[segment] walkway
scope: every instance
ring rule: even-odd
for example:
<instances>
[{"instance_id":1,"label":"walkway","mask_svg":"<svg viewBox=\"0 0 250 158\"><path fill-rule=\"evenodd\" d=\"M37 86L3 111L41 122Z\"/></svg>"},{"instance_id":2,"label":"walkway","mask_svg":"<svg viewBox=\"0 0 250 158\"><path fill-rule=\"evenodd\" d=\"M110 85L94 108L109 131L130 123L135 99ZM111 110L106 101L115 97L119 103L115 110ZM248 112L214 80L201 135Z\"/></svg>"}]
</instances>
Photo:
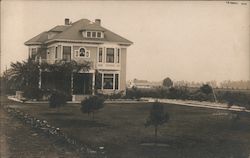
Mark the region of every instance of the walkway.
<instances>
[{"instance_id":1,"label":"walkway","mask_svg":"<svg viewBox=\"0 0 250 158\"><path fill-rule=\"evenodd\" d=\"M238 111L242 111L250 113L250 110L248 110L244 107L234 105L229 108L227 104L218 103L210 102L204 102L188 100L181 100L169 99L165 99L149 98L143 98L144 100L148 100L148 102L154 102L156 100L162 103L166 103L179 105L188 106L197 107L206 108L219 109L223 110Z\"/></svg>"}]
</instances>

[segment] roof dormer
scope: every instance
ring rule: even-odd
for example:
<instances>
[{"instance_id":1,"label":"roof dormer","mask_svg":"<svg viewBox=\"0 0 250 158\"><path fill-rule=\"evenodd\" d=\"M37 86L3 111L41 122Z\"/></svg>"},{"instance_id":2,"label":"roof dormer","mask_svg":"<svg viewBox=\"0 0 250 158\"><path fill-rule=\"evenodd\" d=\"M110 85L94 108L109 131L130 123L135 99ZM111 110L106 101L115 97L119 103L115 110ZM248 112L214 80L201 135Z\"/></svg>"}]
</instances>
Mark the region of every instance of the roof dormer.
<instances>
[{"instance_id":1,"label":"roof dormer","mask_svg":"<svg viewBox=\"0 0 250 158\"><path fill-rule=\"evenodd\" d=\"M81 32L83 33L82 34L84 38L87 38L100 39L104 38L104 32L102 31L86 30L85 30Z\"/></svg>"}]
</instances>

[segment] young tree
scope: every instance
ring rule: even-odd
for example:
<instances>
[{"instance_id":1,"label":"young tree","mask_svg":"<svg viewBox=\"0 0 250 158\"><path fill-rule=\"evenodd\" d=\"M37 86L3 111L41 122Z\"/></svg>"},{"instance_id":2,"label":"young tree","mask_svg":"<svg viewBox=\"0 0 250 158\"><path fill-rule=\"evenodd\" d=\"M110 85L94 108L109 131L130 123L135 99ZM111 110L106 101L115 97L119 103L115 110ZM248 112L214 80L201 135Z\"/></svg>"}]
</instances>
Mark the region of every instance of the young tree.
<instances>
[{"instance_id":1,"label":"young tree","mask_svg":"<svg viewBox=\"0 0 250 158\"><path fill-rule=\"evenodd\" d=\"M164 79L163 82L163 86L169 88L173 86L173 81L168 77Z\"/></svg>"},{"instance_id":2,"label":"young tree","mask_svg":"<svg viewBox=\"0 0 250 158\"><path fill-rule=\"evenodd\" d=\"M98 96L90 96L90 97L86 99L81 102L81 111L84 113L88 113L88 116L91 112L92 113L92 117L94 120L94 113L98 110L104 107L104 99L102 97Z\"/></svg>"},{"instance_id":3,"label":"young tree","mask_svg":"<svg viewBox=\"0 0 250 158\"><path fill-rule=\"evenodd\" d=\"M145 126L146 127L150 126L154 126L155 130L155 143L157 143L157 136L158 130L158 126L162 125L167 122L168 122L169 118L169 117L168 113L164 113L164 108L162 104L156 101L157 102L154 102L150 111L150 114L146 121Z\"/></svg>"}]
</instances>

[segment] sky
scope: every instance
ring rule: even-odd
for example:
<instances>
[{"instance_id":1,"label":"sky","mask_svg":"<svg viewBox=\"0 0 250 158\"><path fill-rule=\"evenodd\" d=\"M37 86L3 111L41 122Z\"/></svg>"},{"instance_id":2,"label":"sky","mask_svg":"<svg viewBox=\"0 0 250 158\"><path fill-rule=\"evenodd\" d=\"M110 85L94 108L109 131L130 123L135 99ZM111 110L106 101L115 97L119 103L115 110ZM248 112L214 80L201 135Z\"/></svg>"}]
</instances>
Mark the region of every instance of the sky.
<instances>
[{"instance_id":1,"label":"sky","mask_svg":"<svg viewBox=\"0 0 250 158\"><path fill-rule=\"evenodd\" d=\"M229 80L250 80L250 5L249 1L239 2L236 4L231 4L224 1L176 1L178 2L170 1L9 1L5 0L1 2L1 72L13 62L27 59L28 53L28 49L23 43L43 31L47 31L57 25L62 25L65 18L69 18L73 22L85 18L90 20L101 19L102 26L134 42L128 49L127 60L127 80L136 78L152 81L160 81L167 77L175 81L179 80L194 81L207 81L214 80L218 81Z\"/></svg>"}]
</instances>

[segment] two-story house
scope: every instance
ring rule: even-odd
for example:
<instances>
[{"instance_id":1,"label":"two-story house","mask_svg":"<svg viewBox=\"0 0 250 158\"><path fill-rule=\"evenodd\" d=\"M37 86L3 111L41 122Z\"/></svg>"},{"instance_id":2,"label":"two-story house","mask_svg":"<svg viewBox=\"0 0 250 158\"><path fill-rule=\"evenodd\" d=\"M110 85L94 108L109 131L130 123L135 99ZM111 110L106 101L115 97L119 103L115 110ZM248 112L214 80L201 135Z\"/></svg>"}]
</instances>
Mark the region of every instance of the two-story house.
<instances>
[{"instance_id":1,"label":"two-story house","mask_svg":"<svg viewBox=\"0 0 250 158\"><path fill-rule=\"evenodd\" d=\"M127 49L132 43L132 42L124 38L101 26L101 19L96 19L94 23L86 19L82 19L75 22L71 23L69 19L65 19L65 24L56 26L49 31L43 32L24 43L29 47L29 58L52 64L60 60L69 61L75 60L78 63L82 63L87 61L91 62L91 67L89 71L78 73L73 75L73 84L69 85L72 90L73 100L80 100L81 96L86 95L94 94L94 90L96 86L97 82L95 71L96 73L97 71L100 78L97 88L100 93L109 94L120 92L125 92L126 88L126 59ZM57 84L57 86L64 86L65 81L60 81L61 78L57 76L56 78L49 75L44 72L41 76L41 81L39 85L40 88L45 88L49 85L53 87L53 84Z\"/></svg>"}]
</instances>

